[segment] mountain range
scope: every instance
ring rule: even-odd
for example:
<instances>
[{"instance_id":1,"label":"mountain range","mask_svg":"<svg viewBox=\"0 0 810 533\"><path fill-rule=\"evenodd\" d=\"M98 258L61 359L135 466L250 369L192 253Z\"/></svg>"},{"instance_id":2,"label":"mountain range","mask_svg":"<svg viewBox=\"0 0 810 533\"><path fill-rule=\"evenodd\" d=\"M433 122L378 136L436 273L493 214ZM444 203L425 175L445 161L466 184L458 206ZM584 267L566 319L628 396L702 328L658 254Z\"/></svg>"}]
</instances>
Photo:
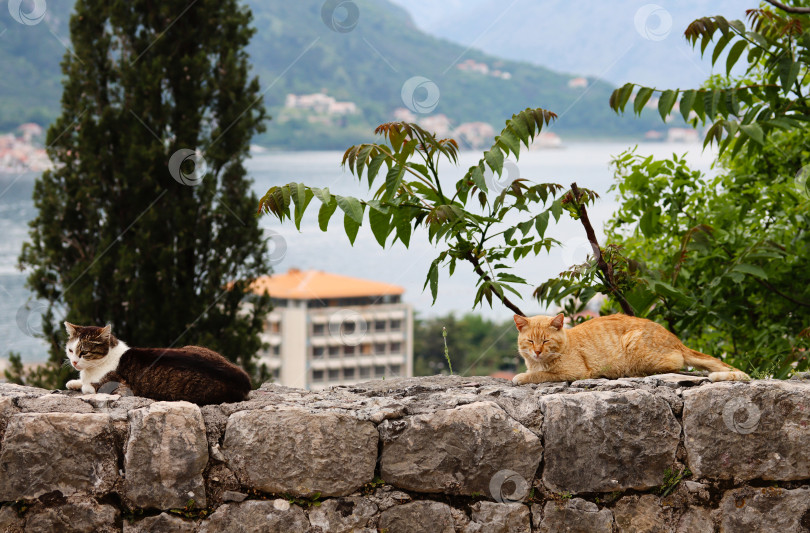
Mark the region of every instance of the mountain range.
<instances>
[{"instance_id":1,"label":"mountain range","mask_svg":"<svg viewBox=\"0 0 810 533\"><path fill-rule=\"evenodd\" d=\"M647 0L584 0L573 2L562 0L445 0L441 2L430 0L391 0L409 12L418 27L428 33L467 46L473 46L487 53L507 59L527 62L555 70L577 72L582 75L595 76L617 85L632 82L662 88L693 88L700 85L712 72L710 59L702 57L683 37L684 30L694 19L714 15L722 15L730 20L736 19L745 20L745 10L758 7L759 2L752 0L655 0L654 4Z\"/></svg>"},{"instance_id":2,"label":"mountain range","mask_svg":"<svg viewBox=\"0 0 810 533\"><path fill-rule=\"evenodd\" d=\"M594 76L582 76L565 68L555 71L538 64L486 54L476 48L429 35L419 28L407 10L387 0L299 0L295 2L265 2L250 0L257 31L248 50L271 116L267 132L255 139L255 143L277 149L341 149L372 137L374 125L404 116L419 118L444 114L451 127L470 122L488 123L498 131L507 117L527 107L542 107L560 114L552 130L565 137L615 137L639 138L650 128L664 129L654 110L639 118L617 116L609 109L608 98L614 86ZM4 9L0 19L0 64L5 66L0 82L0 131L9 131L24 122L48 123L58 114L61 85L59 62L70 47L68 25L71 5L51 2L41 23L29 26L18 23ZM290 95L324 95L297 102L299 107L290 107Z\"/></svg>"}]
</instances>

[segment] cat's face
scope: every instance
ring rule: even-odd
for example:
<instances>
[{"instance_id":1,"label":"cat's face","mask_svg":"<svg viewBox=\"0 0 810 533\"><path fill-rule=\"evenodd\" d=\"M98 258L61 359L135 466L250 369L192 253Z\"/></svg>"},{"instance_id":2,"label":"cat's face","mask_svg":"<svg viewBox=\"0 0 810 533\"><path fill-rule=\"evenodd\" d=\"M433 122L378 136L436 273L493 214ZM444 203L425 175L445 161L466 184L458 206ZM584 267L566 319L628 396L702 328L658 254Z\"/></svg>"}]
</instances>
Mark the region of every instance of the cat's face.
<instances>
[{"instance_id":1,"label":"cat's face","mask_svg":"<svg viewBox=\"0 0 810 533\"><path fill-rule=\"evenodd\" d=\"M102 361L109 351L112 339L110 324L102 328L92 326L86 327L78 326L65 322L65 326L69 337L66 346L66 354L73 368L80 371L97 366Z\"/></svg>"},{"instance_id":2,"label":"cat's face","mask_svg":"<svg viewBox=\"0 0 810 533\"><path fill-rule=\"evenodd\" d=\"M560 356L565 351L567 344L566 334L563 329L564 315L560 314L554 317L543 316L525 317L518 315L514 315L515 323L519 332L518 339L518 346L519 352L528 363L532 362L542 364L548 363Z\"/></svg>"}]
</instances>

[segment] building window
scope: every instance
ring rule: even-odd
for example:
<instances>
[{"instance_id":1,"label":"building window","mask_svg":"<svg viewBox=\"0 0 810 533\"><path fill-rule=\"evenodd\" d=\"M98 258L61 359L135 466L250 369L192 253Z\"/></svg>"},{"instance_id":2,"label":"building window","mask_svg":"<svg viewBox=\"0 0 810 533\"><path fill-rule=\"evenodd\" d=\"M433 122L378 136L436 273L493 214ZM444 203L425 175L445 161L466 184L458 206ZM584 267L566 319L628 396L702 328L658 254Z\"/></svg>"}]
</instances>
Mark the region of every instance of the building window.
<instances>
[{"instance_id":1,"label":"building window","mask_svg":"<svg viewBox=\"0 0 810 533\"><path fill-rule=\"evenodd\" d=\"M355 346L345 346L344 349L344 355L354 355L355 353Z\"/></svg>"},{"instance_id":2,"label":"building window","mask_svg":"<svg viewBox=\"0 0 810 533\"><path fill-rule=\"evenodd\" d=\"M361 379L366 379L370 377L371 375L371 367L360 367L359 370L359 375Z\"/></svg>"},{"instance_id":3,"label":"building window","mask_svg":"<svg viewBox=\"0 0 810 533\"><path fill-rule=\"evenodd\" d=\"M344 379L354 379L355 375L355 369L353 368L344 368L343 373Z\"/></svg>"},{"instance_id":4,"label":"building window","mask_svg":"<svg viewBox=\"0 0 810 533\"><path fill-rule=\"evenodd\" d=\"M272 375L275 382L278 382L280 378L280 368L277 368L272 371Z\"/></svg>"},{"instance_id":5,"label":"building window","mask_svg":"<svg viewBox=\"0 0 810 533\"><path fill-rule=\"evenodd\" d=\"M314 346L312 349L313 359L322 359L324 356L324 347L320 346Z\"/></svg>"},{"instance_id":6,"label":"building window","mask_svg":"<svg viewBox=\"0 0 810 533\"><path fill-rule=\"evenodd\" d=\"M313 324L313 336L319 336L324 335L325 331L325 325L323 324Z\"/></svg>"},{"instance_id":7,"label":"building window","mask_svg":"<svg viewBox=\"0 0 810 533\"><path fill-rule=\"evenodd\" d=\"M364 355L371 355L372 353L372 348L371 344L362 344L361 347L361 354Z\"/></svg>"},{"instance_id":8,"label":"building window","mask_svg":"<svg viewBox=\"0 0 810 533\"><path fill-rule=\"evenodd\" d=\"M280 345L273 345L271 349L272 354L276 357L280 356Z\"/></svg>"},{"instance_id":9,"label":"building window","mask_svg":"<svg viewBox=\"0 0 810 533\"><path fill-rule=\"evenodd\" d=\"M380 332L385 331L386 327L386 321L384 320L376 320L374 324L374 327L375 331Z\"/></svg>"},{"instance_id":10,"label":"building window","mask_svg":"<svg viewBox=\"0 0 810 533\"><path fill-rule=\"evenodd\" d=\"M328 380L331 381L336 381L340 379L340 370L338 369L329 369L328 372Z\"/></svg>"},{"instance_id":11,"label":"building window","mask_svg":"<svg viewBox=\"0 0 810 533\"><path fill-rule=\"evenodd\" d=\"M398 319L394 319L396 320L391 320L390 327L391 331L400 331L402 327L402 321Z\"/></svg>"},{"instance_id":12,"label":"building window","mask_svg":"<svg viewBox=\"0 0 810 533\"><path fill-rule=\"evenodd\" d=\"M400 342L392 342L390 345L390 353L396 354L402 351L402 343Z\"/></svg>"},{"instance_id":13,"label":"building window","mask_svg":"<svg viewBox=\"0 0 810 533\"><path fill-rule=\"evenodd\" d=\"M375 377L383 377L385 374L385 366L381 365L376 365L374 368L375 373Z\"/></svg>"},{"instance_id":14,"label":"building window","mask_svg":"<svg viewBox=\"0 0 810 533\"><path fill-rule=\"evenodd\" d=\"M315 382L322 382L324 378L324 371L322 370L313 370L312 373L312 381Z\"/></svg>"},{"instance_id":15,"label":"building window","mask_svg":"<svg viewBox=\"0 0 810 533\"><path fill-rule=\"evenodd\" d=\"M374 346L374 353L379 355L381 354L385 354L386 352L386 344L384 343L375 343Z\"/></svg>"},{"instance_id":16,"label":"building window","mask_svg":"<svg viewBox=\"0 0 810 533\"><path fill-rule=\"evenodd\" d=\"M354 334L356 327L356 322L352 320L345 320L341 325L341 337L343 337Z\"/></svg>"},{"instance_id":17,"label":"building window","mask_svg":"<svg viewBox=\"0 0 810 533\"><path fill-rule=\"evenodd\" d=\"M340 347L338 346L330 346L328 349L329 358L335 359L340 357Z\"/></svg>"},{"instance_id":18,"label":"building window","mask_svg":"<svg viewBox=\"0 0 810 533\"><path fill-rule=\"evenodd\" d=\"M401 365L391 365L389 368L390 372L389 375L392 376L400 376L401 374Z\"/></svg>"}]
</instances>

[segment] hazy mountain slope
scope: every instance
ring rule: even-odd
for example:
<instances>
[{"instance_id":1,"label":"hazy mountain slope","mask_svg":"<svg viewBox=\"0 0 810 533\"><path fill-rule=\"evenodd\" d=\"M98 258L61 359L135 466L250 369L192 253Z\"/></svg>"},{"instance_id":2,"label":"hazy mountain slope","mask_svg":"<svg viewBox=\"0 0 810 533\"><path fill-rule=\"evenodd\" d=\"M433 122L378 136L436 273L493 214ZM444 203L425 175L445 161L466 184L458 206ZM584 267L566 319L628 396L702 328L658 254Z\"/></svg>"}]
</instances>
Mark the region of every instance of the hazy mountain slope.
<instances>
[{"instance_id":1,"label":"hazy mountain slope","mask_svg":"<svg viewBox=\"0 0 810 533\"><path fill-rule=\"evenodd\" d=\"M600 77L618 85L631 81L662 87L698 86L711 71L710 61L701 59L683 39L683 30L695 18L720 14L728 18L744 20L745 9L757 7L757 0L654 0L666 13L650 8L639 13L640 9L653 4L648 0L586 0L574 2L562 0L506 0L447 0L440 2L429 0L392 0L409 11L420 28L431 34L468 45L472 44L485 52L509 59L527 61L557 70L572 71ZM646 28L653 40L644 38L636 29L636 13L642 22L644 13L651 13L642 29Z\"/></svg>"},{"instance_id":2,"label":"hazy mountain slope","mask_svg":"<svg viewBox=\"0 0 810 533\"><path fill-rule=\"evenodd\" d=\"M455 122L484 121L499 127L514 112L529 106L545 107L560 114L561 118L555 128L562 133L593 136L638 134L655 124L654 119L636 121L615 116L608 107L607 102L612 86L596 80L588 89L570 89L568 83L574 75L555 72L523 62L503 61L480 52L428 36L418 30L404 10L393 7L389 2L356 1L360 14L357 26L349 33L337 33L328 29L321 19L321 1L303 0L293 3L252 4L258 30L251 49L255 65L263 80L274 84L265 97L270 106L281 105L286 94L328 89L329 94L339 99L353 100L361 106L365 118L373 124L392 118L392 110L403 105L401 91L404 83L411 77L422 76L436 82L441 94L435 113L443 113ZM468 58L510 73L511 79L507 80L459 70L457 65Z\"/></svg>"},{"instance_id":3,"label":"hazy mountain slope","mask_svg":"<svg viewBox=\"0 0 810 533\"><path fill-rule=\"evenodd\" d=\"M618 117L607 108L611 85L591 79L587 88L570 88L567 83L577 75L557 72L524 62L506 61L426 34L417 28L406 11L388 1L356 0L359 18L353 30L343 33L328 28L323 16L324 0L299 0L295 2L266 2L250 0L257 32L249 49L256 73L260 76L266 104L276 119L268 123L268 132L256 141L282 148L345 148L349 142L370 137L374 125L392 119L394 108L403 107L402 87L405 82L416 75L432 80L439 89L438 105L430 112L446 114L454 124L482 120L499 129L508 116L526 107L545 107L562 115L554 129L562 134L593 137L606 136L636 136L654 126L661 126L652 114L643 120ZM24 121L48 122L58 113L61 75L58 64L66 50L59 40L67 41L69 8L66 3L49 3L45 19L39 24L26 27L14 21L4 9L0 14L0 55L4 69L0 107L0 131L10 129ZM291 120L281 111L288 93L303 94L323 91L341 101L355 102L360 112L339 119L303 116ZM498 77L457 69L458 65L469 59L509 75ZM418 91L417 102L425 95Z\"/></svg>"}]
</instances>

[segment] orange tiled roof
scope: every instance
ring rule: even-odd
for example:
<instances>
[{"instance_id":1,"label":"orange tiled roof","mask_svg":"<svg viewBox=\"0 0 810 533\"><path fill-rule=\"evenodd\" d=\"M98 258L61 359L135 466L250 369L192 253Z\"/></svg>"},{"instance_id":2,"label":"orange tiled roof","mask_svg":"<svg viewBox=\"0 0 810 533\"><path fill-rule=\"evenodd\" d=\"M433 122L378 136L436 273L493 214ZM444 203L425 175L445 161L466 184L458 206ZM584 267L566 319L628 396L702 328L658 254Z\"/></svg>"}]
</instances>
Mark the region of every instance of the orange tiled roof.
<instances>
[{"instance_id":1,"label":"orange tiled roof","mask_svg":"<svg viewBox=\"0 0 810 533\"><path fill-rule=\"evenodd\" d=\"M260 278L255 281L251 287L253 291L260 294L266 291L272 298L293 299L317 299L362 297L386 295L400 295L404 292L404 288L396 285L361 279L314 270L302 271L291 268L288 272Z\"/></svg>"}]
</instances>

